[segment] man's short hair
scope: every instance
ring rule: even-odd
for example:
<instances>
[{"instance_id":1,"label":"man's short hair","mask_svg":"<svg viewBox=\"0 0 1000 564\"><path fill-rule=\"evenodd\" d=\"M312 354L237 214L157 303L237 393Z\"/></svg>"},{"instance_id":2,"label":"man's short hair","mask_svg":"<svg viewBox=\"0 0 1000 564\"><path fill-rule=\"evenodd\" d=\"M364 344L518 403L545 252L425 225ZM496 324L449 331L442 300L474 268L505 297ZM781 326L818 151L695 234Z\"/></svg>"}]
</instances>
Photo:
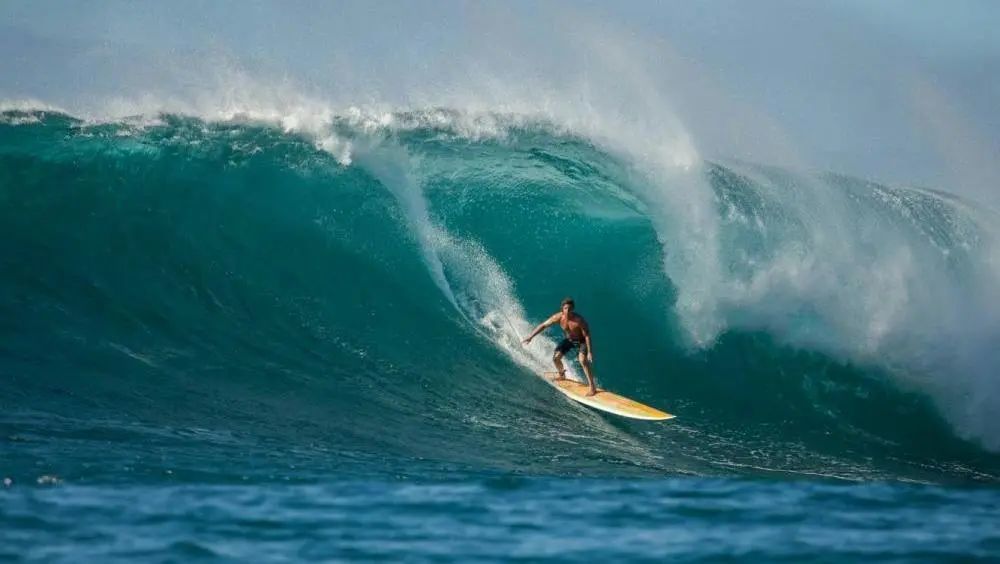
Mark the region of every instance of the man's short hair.
<instances>
[{"instance_id":1,"label":"man's short hair","mask_svg":"<svg viewBox=\"0 0 1000 564\"><path fill-rule=\"evenodd\" d=\"M569 305L574 308L575 308L575 304L574 300L570 297L567 297L562 300L561 305L562 306Z\"/></svg>"}]
</instances>

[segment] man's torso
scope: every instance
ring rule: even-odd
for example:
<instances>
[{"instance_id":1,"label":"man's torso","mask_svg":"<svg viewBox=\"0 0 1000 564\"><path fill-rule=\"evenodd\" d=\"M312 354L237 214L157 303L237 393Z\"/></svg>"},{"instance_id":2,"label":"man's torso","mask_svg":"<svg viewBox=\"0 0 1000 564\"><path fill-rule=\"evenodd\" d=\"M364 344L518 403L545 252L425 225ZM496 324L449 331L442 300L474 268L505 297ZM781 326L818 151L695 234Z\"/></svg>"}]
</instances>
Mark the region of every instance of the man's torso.
<instances>
[{"instance_id":1,"label":"man's torso","mask_svg":"<svg viewBox=\"0 0 1000 564\"><path fill-rule=\"evenodd\" d=\"M585 341L584 330L586 322L581 315L573 313L568 316L564 315L560 317L560 325L567 337L572 340L579 342Z\"/></svg>"}]
</instances>

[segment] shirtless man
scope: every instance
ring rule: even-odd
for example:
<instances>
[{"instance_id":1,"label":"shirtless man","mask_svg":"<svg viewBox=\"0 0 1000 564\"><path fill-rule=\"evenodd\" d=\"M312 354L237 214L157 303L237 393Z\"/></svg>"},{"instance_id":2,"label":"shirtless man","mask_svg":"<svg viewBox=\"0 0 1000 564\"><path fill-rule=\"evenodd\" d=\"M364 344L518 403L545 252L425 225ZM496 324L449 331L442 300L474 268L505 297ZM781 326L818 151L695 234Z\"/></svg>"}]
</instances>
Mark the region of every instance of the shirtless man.
<instances>
[{"instance_id":1,"label":"shirtless man","mask_svg":"<svg viewBox=\"0 0 1000 564\"><path fill-rule=\"evenodd\" d=\"M565 379L565 370L562 359L565 354L574 348L579 348L578 360L588 379L590 389L587 395L592 396L598 392L592 372L591 367L593 360L592 355L591 338L589 326L584 318L574 312L574 301L567 297L562 302L560 312L553 315L537 327L523 342L526 346L538 334L547 328L557 323L561 326L566 336L556 348L553 356L553 360L558 372L557 380Z\"/></svg>"}]
</instances>

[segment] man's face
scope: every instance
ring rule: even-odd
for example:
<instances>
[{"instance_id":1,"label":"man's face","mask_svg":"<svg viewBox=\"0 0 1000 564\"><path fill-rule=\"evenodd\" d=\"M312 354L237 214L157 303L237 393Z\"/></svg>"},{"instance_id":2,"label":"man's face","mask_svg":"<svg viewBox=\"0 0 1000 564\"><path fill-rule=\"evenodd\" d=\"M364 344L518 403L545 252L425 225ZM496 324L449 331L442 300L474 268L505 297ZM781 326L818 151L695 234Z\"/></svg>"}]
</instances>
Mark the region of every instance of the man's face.
<instances>
[{"instance_id":1,"label":"man's face","mask_svg":"<svg viewBox=\"0 0 1000 564\"><path fill-rule=\"evenodd\" d=\"M562 308L562 313L565 315L569 315L573 310L573 305L571 304L563 304L561 310Z\"/></svg>"}]
</instances>

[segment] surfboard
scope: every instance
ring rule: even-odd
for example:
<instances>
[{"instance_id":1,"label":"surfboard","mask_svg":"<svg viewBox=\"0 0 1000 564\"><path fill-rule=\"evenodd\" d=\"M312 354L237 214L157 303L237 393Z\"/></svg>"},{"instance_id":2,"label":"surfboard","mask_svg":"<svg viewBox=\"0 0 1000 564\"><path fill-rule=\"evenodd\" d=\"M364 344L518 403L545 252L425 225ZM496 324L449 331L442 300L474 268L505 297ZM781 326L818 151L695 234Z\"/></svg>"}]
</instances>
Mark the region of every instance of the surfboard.
<instances>
[{"instance_id":1,"label":"surfboard","mask_svg":"<svg viewBox=\"0 0 1000 564\"><path fill-rule=\"evenodd\" d=\"M571 399L592 408L628 418L647 420L668 420L677 416L659 410L626 397L604 390L600 390L593 396L586 395L589 390L589 385L567 379L555 380L559 373L553 372L544 372L544 378L558 390Z\"/></svg>"}]
</instances>

